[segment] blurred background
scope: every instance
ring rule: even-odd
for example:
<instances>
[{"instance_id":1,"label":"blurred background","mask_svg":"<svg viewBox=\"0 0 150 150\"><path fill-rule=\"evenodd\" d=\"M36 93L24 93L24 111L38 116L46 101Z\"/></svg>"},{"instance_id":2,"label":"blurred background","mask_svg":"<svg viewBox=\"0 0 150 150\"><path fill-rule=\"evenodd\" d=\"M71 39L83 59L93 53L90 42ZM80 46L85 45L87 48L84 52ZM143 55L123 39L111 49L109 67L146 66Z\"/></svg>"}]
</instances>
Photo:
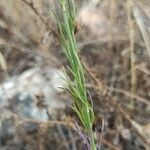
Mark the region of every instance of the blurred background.
<instances>
[{"instance_id":1,"label":"blurred background","mask_svg":"<svg viewBox=\"0 0 150 150\"><path fill-rule=\"evenodd\" d=\"M0 150L78 150L83 149L83 142L76 131L73 123L78 122L76 116L70 107L71 103L70 95L62 88L66 85L60 76L63 75L63 67L67 67L68 63L59 42L59 33L56 20L53 14L53 11L59 12L59 8L58 1L54 0L1 0L0 3ZM76 33L78 52L85 70L86 80L88 90L92 98L95 114L95 122L93 128L97 141L97 145L103 150L149 150L150 146L150 4L149 0L139 0L138 2L130 0L74 0L76 8Z\"/></svg>"}]
</instances>

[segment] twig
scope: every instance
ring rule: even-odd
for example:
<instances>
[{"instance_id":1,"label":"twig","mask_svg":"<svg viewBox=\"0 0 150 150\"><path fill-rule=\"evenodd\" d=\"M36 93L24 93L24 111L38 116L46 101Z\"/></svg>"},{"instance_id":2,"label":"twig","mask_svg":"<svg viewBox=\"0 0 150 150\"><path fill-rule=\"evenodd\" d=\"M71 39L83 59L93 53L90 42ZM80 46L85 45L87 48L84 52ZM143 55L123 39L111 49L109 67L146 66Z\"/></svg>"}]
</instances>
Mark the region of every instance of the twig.
<instances>
[{"instance_id":1,"label":"twig","mask_svg":"<svg viewBox=\"0 0 150 150\"><path fill-rule=\"evenodd\" d=\"M127 8L128 24L129 33L130 45L130 58L131 64L130 62L131 68L131 94L134 94L136 89L136 75L135 62L134 47L134 20L132 18L132 0L127 0ZM133 104L134 104L132 100L132 98L130 102L132 108L133 106L134 108Z\"/></svg>"},{"instance_id":2,"label":"twig","mask_svg":"<svg viewBox=\"0 0 150 150\"><path fill-rule=\"evenodd\" d=\"M147 50L149 57L150 55L150 35L147 30L143 19L141 18L143 18L141 14L140 10L138 6L135 2L134 0L133 7L133 14L138 25L143 37Z\"/></svg>"},{"instance_id":3,"label":"twig","mask_svg":"<svg viewBox=\"0 0 150 150\"><path fill-rule=\"evenodd\" d=\"M124 95L129 97L138 101L146 104L150 106L150 104L149 100L146 99L135 94L131 94L131 93L125 90L119 88L109 87L106 89L108 90L122 94L124 94Z\"/></svg>"},{"instance_id":4,"label":"twig","mask_svg":"<svg viewBox=\"0 0 150 150\"><path fill-rule=\"evenodd\" d=\"M111 37L108 35L101 37L95 40L96 39L92 40L94 39L89 39L89 40L78 43L78 48L81 49L85 46L87 45L102 44L109 43L110 42L114 43L118 42L122 43L129 42L128 38L126 37L125 33L120 33L118 38L118 36L113 36L117 34L116 33L112 33L112 37Z\"/></svg>"},{"instance_id":5,"label":"twig","mask_svg":"<svg viewBox=\"0 0 150 150\"><path fill-rule=\"evenodd\" d=\"M149 100L140 96L136 94L131 94L131 92L118 88L116 88L111 86L107 86L105 87L106 91L110 92L108 91L119 93L131 98L136 100L137 101L144 103L150 106L150 104ZM96 85L94 84L89 84L91 83L87 84L87 87L92 88L98 88L94 86ZM99 90L100 90L99 86L98 89Z\"/></svg>"},{"instance_id":6,"label":"twig","mask_svg":"<svg viewBox=\"0 0 150 150\"><path fill-rule=\"evenodd\" d=\"M102 143L108 147L109 147L110 150L120 150L122 149L118 147L113 145L112 143L108 142L109 141L103 138L102 141Z\"/></svg>"},{"instance_id":7,"label":"twig","mask_svg":"<svg viewBox=\"0 0 150 150\"><path fill-rule=\"evenodd\" d=\"M5 108L0 108L0 120L1 122L3 118L14 118L20 120L22 123L26 122L35 123L40 125L43 126L43 125L49 127L49 126L62 125L68 126L72 128L74 128L74 124L70 121L72 120L69 121L68 119L64 121L53 120L51 121L44 122L36 120L31 119L24 117L19 116L19 115L12 112Z\"/></svg>"},{"instance_id":8,"label":"twig","mask_svg":"<svg viewBox=\"0 0 150 150\"><path fill-rule=\"evenodd\" d=\"M88 66L85 62L82 61L82 63L88 74L95 83L95 87L94 88L97 93L105 97L105 100L109 102L114 108L118 108L115 110L124 117L122 118L125 118L133 128L134 130L139 136L143 142L144 143L148 146L150 146L150 144L148 140L142 135L134 125L132 122L134 121L130 119L130 117L129 113L122 108L120 104L116 102L116 99L112 98L111 94L110 96L107 90L107 86L104 85L106 84L104 84L98 79L97 78L95 74L93 73L92 72L91 68L89 67Z\"/></svg>"},{"instance_id":9,"label":"twig","mask_svg":"<svg viewBox=\"0 0 150 150\"><path fill-rule=\"evenodd\" d=\"M136 69L137 69L148 75L150 75L150 72L147 67L143 64L139 65L136 65Z\"/></svg>"},{"instance_id":10,"label":"twig","mask_svg":"<svg viewBox=\"0 0 150 150\"><path fill-rule=\"evenodd\" d=\"M103 135L105 124L105 122L104 117L102 121L101 134L99 140L100 140L99 143L99 150L101 149L101 144L103 139Z\"/></svg>"},{"instance_id":11,"label":"twig","mask_svg":"<svg viewBox=\"0 0 150 150\"><path fill-rule=\"evenodd\" d=\"M47 30L51 30L54 35L59 39L59 36L57 32L55 32L55 30L49 25L47 21L44 21L46 20L42 17L34 6L33 2L29 2L26 0L21 0L27 5L28 5L39 18L41 21L42 22L43 22Z\"/></svg>"}]
</instances>

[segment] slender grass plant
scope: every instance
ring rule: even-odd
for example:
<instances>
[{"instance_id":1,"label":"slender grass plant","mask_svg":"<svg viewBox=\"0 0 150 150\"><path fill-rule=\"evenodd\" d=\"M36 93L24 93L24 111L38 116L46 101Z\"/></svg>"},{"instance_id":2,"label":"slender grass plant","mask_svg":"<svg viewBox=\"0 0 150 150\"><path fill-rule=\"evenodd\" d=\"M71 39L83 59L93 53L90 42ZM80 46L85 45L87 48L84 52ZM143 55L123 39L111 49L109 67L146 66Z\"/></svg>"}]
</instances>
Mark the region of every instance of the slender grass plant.
<instances>
[{"instance_id":1,"label":"slender grass plant","mask_svg":"<svg viewBox=\"0 0 150 150\"><path fill-rule=\"evenodd\" d=\"M72 76L68 77L66 71L65 73L66 77L65 80L67 84L67 89L70 93L72 97L73 101L72 100L73 105L72 107L74 111L75 111L81 122L90 140L90 145L92 150L96 150L96 146L93 134L92 127L94 119L94 115L92 101L88 99L87 94L87 90L85 84L85 80L84 71L77 53L77 46L76 39L74 34L75 30L75 8L73 0L59 0L61 9L61 17L60 15L56 15L58 22L59 29L60 33L60 37L61 45L64 51L65 55L69 62L69 67L68 67L70 75Z\"/></svg>"}]
</instances>

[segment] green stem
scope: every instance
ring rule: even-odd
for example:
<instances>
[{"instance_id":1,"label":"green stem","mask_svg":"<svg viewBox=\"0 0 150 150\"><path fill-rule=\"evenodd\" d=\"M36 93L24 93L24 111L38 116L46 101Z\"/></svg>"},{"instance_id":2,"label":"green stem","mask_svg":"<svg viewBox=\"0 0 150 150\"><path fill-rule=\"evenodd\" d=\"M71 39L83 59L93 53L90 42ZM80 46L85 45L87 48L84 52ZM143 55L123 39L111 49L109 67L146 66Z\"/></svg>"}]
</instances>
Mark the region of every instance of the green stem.
<instances>
[{"instance_id":1,"label":"green stem","mask_svg":"<svg viewBox=\"0 0 150 150\"><path fill-rule=\"evenodd\" d=\"M76 50L77 45L74 33L74 24L75 20L74 19L75 15L73 1L72 2L68 0L59 0L61 5L62 11L62 19L59 23L59 26L62 39L61 43L63 48L65 49L65 53L69 61L71 67L70 70L72 74L72 81L66 82L69 83L70 88L69 90L71 93L74 99L73 105L74 103L74 109L82 122L90 140L90 145L92 150L96 150L96 146L94 136L92 129L94 115L93 117L93 113L94 114L92 109L93 109L90 105L90 104L87 98L87 92L85 84L85 80L84 73L80 60L77 53L77 48Z\"/></svg>"},{"instance_id":2,"label":"green stem","mask_svg":"<svg viewBox=\"0 0 150 150\"><path fill-rule=\"evenodd\" d=\"M86 109L85 112L85 117L87 117L88 121L88 126L86 128L87 131L86 131L90 140L90 145L92 150L96 150L96 147L95 140L92 128L92 123L90 119L89 109L85 108Z\"/></svg>"},{"instance_id":3,"label":"green stem","mask_svg":"<svg viewBox=\"0 0 150 150\"><path fill-rule=\"evenodd\" d=\"M92 150L96 150L96 146L94 137L92 129L92 127L91 127L89 136L90 138L90 142L91 148Z\"/></svg>"}]
</instances>

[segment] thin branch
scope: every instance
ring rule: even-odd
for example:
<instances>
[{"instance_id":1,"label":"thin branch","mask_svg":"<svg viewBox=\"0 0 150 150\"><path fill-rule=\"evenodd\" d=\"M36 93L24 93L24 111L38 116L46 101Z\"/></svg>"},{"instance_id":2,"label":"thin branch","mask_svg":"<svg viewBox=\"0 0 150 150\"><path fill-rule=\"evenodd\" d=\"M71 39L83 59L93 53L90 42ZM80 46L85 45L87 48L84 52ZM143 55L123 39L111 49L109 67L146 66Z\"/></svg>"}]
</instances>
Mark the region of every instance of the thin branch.
<instances>
[{"instance_id":1,"label":"thin branch","mask_svg":"<svg viewBox=\"0 0 150 150\"><path fill-rule=\"evenodd\" d=\"M0 121L2 121L4 117L5 118L14 118L19 120L23 123L27 122L39 124L39 125L44 126L42 125L49 127L49 126L62 125L68 126L72 128L74 128L74 124L71 122L72 121L68 119L64 121L53 120L45 122L31 119L24 117L19 116L19 115L12 112L5 108L0 108Z\"/></svg>"},{"instance_id":2,"label":"thin branch","mask_svg":"<svg viewBox=\"0 0 150 150\"><path fill-rule=\"evenodd\" d=\"M112 98L112 97L107 90L107 86L104 84L103 83L100 79L99 80L93 72L92 74L92 69L89 67L88 66L85 62L82 61L82 64L86 70L88 74L95 83L95 84L94 88L97 93L102 96L106 98L104 99L109 102L115 109L120 114L127 120L134 130L139 136L143 142L144 143L148 146L150 146L150 144L147 138L145 138L145 136L141 134L135 126L134 127L133 121L130 117L130 114L122 108L120 104L118 103L117 103L116 99Z\"/></svg>"},{"instance_id":3,"label":"thin branch","mask_svg":"<svg viewBox=\"0 0 150 150\"><path fill-rule=\"evenodd\" d=\"M46 20L42 17L34 6L33 2L29 2L26 0L22 0L25 4L29 6L34 13L38 16L41 21L41 23L42 21L45 26L47 30L51 30L52 33L59 39L58 33L48 24L48 21L44 21Z\"/></svg>"},{"instance_id":4,"label":"thin branch","mask_svg":"<svg viewBox=\"0 0 150 150\"><path fill-rule=\"evenodd\" d=\"M146 104L150 106L150 104L149 100L146 99L142 97L135 94L133 94L125 90L119 88L109 87L108 86L107 90L115 92L122 94L123 94L128 97L129 97L138 101Z\"/></svg>"},{"instance_id":5,"label":"thin branch","mask_svg":"<svg viewBox=\"0 0 150 150\"><path fill-rule=\"evenodd\" d=\"M138 25L143 37L147 50L149 57L150 55L150 35L147 30L145 24L145 23L141 14L140 10L138 6L135 2L134 0L133 9L133 14Z\"/></svg>"},{"instance_id":6,"label":"thin branch","mask_svg":"<svg viewBox=\"0 0 150 150\"><path fill-rule=\"evenodd\" d=\"M136 76L135 61L134 46L134 21L132 17L132 0L127 0L127 9L128 25L129 34L130 46L130 57L131 73L131 94L135 94L136 88ZM131 107L134 107L134 102L133 104L132 98L130 102Z\"/></svg>"}]
</instances>

